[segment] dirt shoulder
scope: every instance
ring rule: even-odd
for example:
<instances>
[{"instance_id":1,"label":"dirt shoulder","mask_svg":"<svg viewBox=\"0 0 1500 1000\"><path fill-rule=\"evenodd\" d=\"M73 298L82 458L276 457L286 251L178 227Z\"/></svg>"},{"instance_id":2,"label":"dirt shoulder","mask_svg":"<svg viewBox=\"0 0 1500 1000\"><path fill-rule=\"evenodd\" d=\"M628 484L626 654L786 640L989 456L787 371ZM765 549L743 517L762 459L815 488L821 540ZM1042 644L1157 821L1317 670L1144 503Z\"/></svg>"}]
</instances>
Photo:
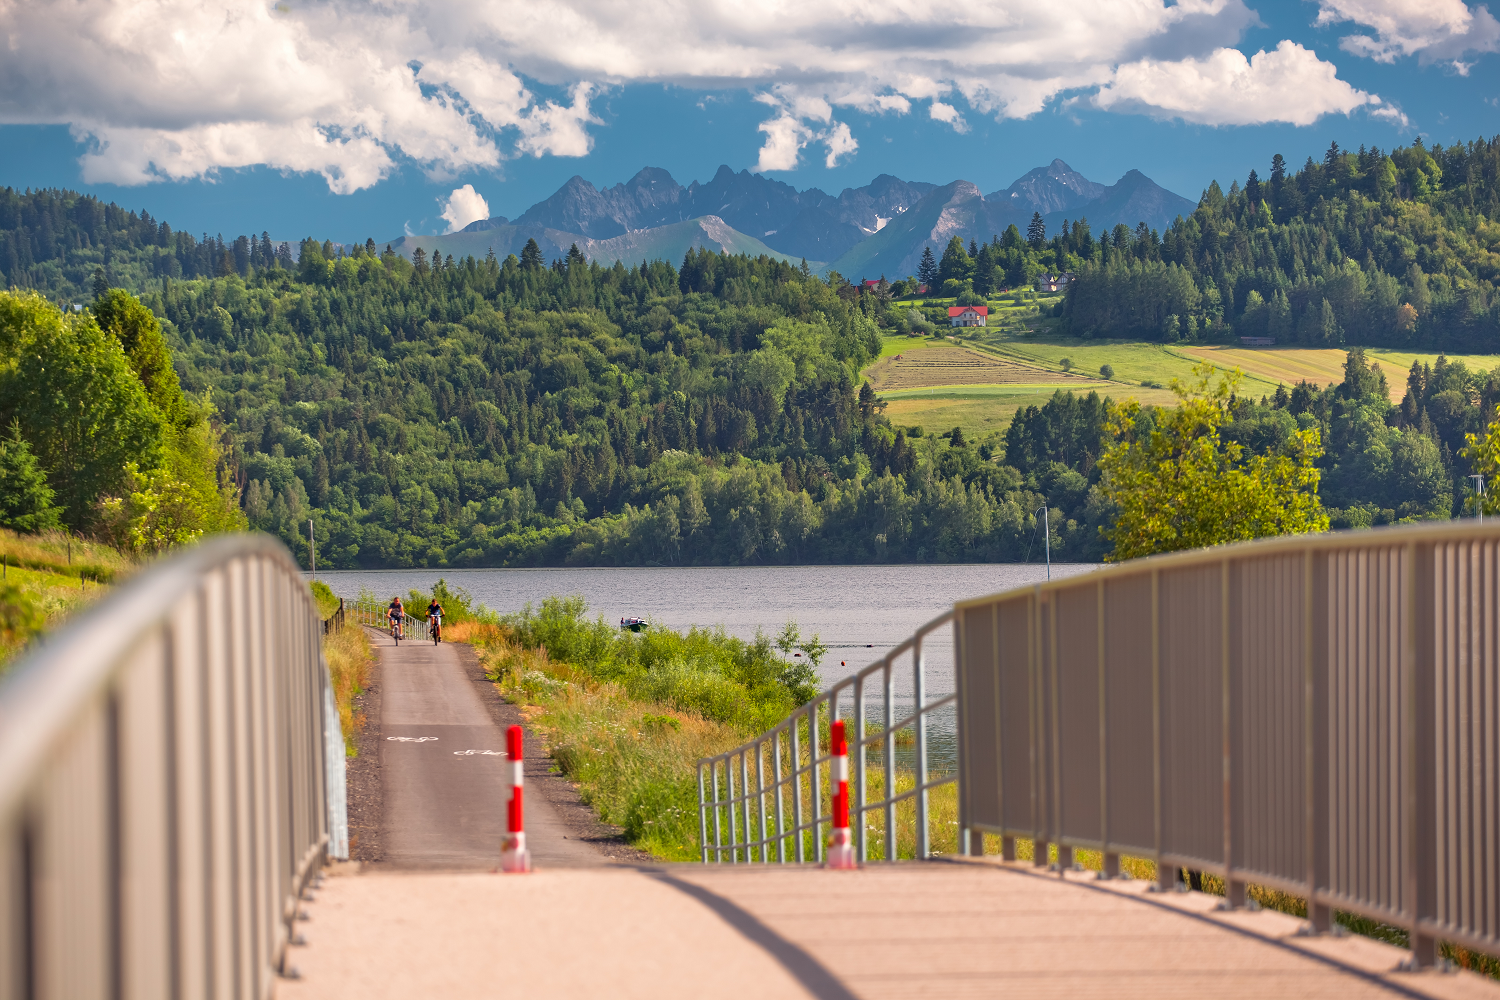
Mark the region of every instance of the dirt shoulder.
<instances>
[{"instance_id":1,"label":"dirt shoulder","mask_svg":"<svg viewBox=\"0 0 1500 1000\"><path fill-rule=\"evenodd\" d=\"M383 860L381 832L384 805L380 769L382 739L381 726L381 700L382 690L381 659L378 654L372 657L366 689L353 699L353 711L357 730L356 743L357 755L346 760L347 795L351 861L376 862Z\"/></svg>"}]
</instances>

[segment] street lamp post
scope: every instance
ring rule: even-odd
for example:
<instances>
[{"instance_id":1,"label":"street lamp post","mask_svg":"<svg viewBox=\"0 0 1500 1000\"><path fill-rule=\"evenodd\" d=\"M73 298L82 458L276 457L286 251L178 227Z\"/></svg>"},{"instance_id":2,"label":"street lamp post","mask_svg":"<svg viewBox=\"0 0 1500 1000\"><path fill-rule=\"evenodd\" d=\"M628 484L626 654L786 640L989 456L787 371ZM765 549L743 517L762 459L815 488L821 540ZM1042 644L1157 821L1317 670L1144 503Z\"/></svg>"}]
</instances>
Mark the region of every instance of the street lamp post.
<instances>
[{"instance_id":1,"label":"street lamp post","mask_svg":"<svg viewBox=\"0 0 1500 1000\"><path fill-rule=\"evenodd\" d=\"M1484 476L1481 474L1474 474L1467 477L1476 481L1477 485L1477 496L1476 507L1479 523L1482 524L1483 514L1483 509L1482 504L1484 496Z\"/></svg>"},{"instance_id":2,"label":"street lamp post","mask_svg":"<svg viewBox=\"0 0 1500 1000\"><path fill-rule=\"evenodd\" d=\"M1047 580L1050 580L1050 534L1049 513L1048 504L1046 502L1038 508L1044 515L1044 546L1046 554L1046 568Z\"/></svg>"}]
</instances>

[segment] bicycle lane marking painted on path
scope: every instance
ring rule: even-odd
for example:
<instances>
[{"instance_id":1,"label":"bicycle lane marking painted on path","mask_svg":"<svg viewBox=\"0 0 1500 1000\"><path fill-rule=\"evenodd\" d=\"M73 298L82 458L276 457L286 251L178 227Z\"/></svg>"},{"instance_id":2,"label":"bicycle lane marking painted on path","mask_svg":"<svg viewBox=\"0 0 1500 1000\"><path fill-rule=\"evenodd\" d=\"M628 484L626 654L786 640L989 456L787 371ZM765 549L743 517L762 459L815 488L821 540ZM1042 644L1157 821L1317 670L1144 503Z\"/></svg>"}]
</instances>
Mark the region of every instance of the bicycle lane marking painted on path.
<instances>
[{"instance_id":1,"label":"bicycle lane marking painted on path","mask_svg":"<svg viewBox=\"0 0 1500 1000\"><path fill-rule=\"evenodd\" d=\"M381 770L384 798L382 837L386 864L394 867L491 870L499 863L499 838L505 827L505 736L479 699L452 645L377 642L383 691L381 710ZM596 849L566 835L568 831L544 797L527 797L527 838L537 868L597 866L607 862Z\"/></svg>"}]
</instances>

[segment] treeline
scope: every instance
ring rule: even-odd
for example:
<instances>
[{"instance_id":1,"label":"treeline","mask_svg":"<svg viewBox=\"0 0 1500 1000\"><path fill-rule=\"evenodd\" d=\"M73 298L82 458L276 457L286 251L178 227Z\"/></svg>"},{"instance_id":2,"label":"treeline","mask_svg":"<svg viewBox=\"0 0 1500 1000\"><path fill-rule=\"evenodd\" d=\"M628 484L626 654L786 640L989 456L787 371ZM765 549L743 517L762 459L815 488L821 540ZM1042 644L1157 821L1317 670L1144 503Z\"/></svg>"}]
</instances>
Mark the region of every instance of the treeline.
<instances>
[{"instance_id":1,"label":"treeline","mask_svg":"<svg viewBox=\"0 0 1500 1000\"><path fill-rule=\"evenodd\" d=\"M1096 241L1074 239L1078 279L1069 286L1063 309L1065 328L1080 336L1219 341L1241 336L1272 337L1279 343L1314 345L1420 346L1459 351L1494 351L1500 338L1500 303L1495 284L1500 269L1500 142L1499 138L1428 149L1420 140L1387 153L1373 147L1350 152L1332 144L1322 160L1292 171L1278 153L1265 180L1252 170L1242 188L1236 180L1226 195L1214 182L1190 218L1179 218L1164 234L1119 226Z\"/></svg>"},{"instance_id":2,"label":"treeline","mask_svg":"<svg viewBox=\"0 0 1500 1000\"><path fill-rule=\"evenodd\" d=\"M226 242L222 235L195 238L142 211L138 213L78 192L55 189L18 191L10 187L0 189L0 286L34 291L70 303L84 303L96 292L96 274L105 286L141 291L154 279L223 277L272 267L295 268L293 249L288 243L273 243L268 234L239 236Z\"/></svg>"}]
</instances>

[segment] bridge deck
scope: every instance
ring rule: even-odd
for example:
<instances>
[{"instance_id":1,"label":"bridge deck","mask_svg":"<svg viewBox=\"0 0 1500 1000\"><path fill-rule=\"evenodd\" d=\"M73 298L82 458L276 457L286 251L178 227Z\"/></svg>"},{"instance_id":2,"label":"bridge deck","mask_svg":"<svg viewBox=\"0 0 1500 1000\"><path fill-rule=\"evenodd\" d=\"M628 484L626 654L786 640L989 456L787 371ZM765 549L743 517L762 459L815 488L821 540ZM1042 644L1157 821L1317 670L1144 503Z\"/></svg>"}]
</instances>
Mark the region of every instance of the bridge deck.
<instances>
[{"instance_id":1,"label":"bridge deck","mask_svg":"<svg viewBox=\"0 0 1500 1000\"><path fill-rule=\"evenodd\" d=\"M540 871L528 876L418 872L330 878L309 908L308 946L292 948L290 959L303 978L280 983L282 1000L438 996L454 999L503 996L698 998L727 990L752 997L1254 997L1356 998L1410 996L1495 999L1500 987L1471 973L1395 973L1406 952L1364 938L1297 938L1298 920L1273 912L1214 913L1217 898L1199 894L1147 895L1141 882L1096 883L1090 875L1048 876L1021 865L986 862L882 865L851 873L797 868L708 868L697 866Z\"/></svg>"}]
</instances>

